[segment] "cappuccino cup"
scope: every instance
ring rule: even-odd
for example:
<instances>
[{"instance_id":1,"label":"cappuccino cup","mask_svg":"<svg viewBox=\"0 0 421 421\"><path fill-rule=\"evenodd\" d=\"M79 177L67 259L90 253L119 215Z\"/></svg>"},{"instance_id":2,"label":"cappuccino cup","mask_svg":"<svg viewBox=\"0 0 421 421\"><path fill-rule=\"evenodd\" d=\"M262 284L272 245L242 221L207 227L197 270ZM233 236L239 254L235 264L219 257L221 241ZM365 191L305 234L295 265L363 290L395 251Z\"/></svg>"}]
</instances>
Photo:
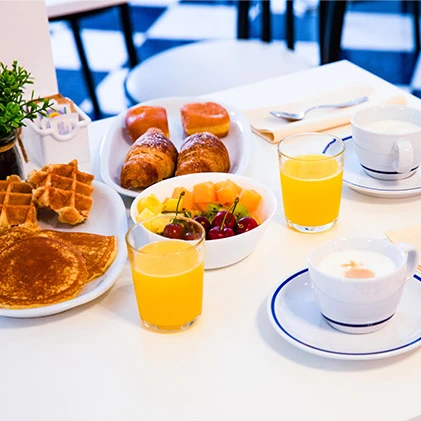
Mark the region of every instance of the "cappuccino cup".
<instances>
[{"instance_id":1,"label":"cappuccino cup","mask_svg":"<svg viewBox=\"0 0 421 421\"><path fill-rule=\"evenodd\" d=\"M402 295L406 282L414 276L419 260L419 254L415 247L405 243L393 244L386 239L362 238L346 238L326 242L313 249L308 260L309 272L315 299L322 315L329 324L336 329L348 333L368 333L373 332L385 326L395 313Z\"/></svg>"},{"instance_id":2,"label":"cappuccino cup","mask_svg":"<svg viewBox=\"0 0 421 421\"><path fill-rule=\"evenodd\" d=\"M358 111L351 117L352 137L356 154L364 171L372 177L384 180L397 180L407 178L416 172L421 162L421 110L402 105L395 105L389 104L370 107Z\"/></svg>"}]
</instances>

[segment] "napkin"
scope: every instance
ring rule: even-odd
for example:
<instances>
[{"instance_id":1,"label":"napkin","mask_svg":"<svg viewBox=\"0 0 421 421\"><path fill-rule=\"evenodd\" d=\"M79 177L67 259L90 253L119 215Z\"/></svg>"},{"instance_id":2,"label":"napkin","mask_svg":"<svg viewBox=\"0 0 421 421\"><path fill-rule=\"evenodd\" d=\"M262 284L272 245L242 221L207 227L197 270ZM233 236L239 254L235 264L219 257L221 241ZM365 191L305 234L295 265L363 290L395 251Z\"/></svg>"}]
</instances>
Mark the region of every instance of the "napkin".
<instances>
[{"instance_id":1,"label":"napkin","mask_svg":"<svg viewBox=\"0 0 421 421\"><path fill-rule=\"evenodd\" d=\"M385 234L392 243L398 243L402 242L410 244L417 248L421 254L421 224L415 225L387 231ZM418 265L418 270L421 271L421 260Z\"/></svg>"},{"instance_id":2,"label":"napkin","mask_svg":"<svg viewBox=\"0 0 421 421\"><path fill-rule=\"evenodd\" d=\"M406 104L406 96L376 91L373 87L354 84L348 84L337 89L328 91L323 94L292 103L275 105L258 109L246 110L245 113L251 125L253 131L262 138L272 143L277 143L286 136L302 132L311 131L324 131L332 128L349 124L351 115L360 109L370 106L382 104ZM294 122L277 118L269 114L269 111L275 111L298 112L306 109L314 105L339 103L351 100L363 96L369 96L368 101L358 105L339 109L327 108L314 110L307 114L303 120Z\"/></svg>"}]
</instances>

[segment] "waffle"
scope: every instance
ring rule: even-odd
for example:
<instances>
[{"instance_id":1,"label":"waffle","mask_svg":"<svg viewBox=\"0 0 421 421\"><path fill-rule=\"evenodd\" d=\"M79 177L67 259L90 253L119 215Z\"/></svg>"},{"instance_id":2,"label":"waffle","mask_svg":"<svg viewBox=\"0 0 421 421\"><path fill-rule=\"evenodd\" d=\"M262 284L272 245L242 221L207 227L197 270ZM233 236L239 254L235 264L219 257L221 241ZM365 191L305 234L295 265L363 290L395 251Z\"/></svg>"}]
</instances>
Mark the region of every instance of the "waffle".
<instances>
[{"instance_id":1,"label":"waffle","mask_svg":"<svg viewBox=\"0 0 421 421\"><path fill-rule=\"evenodd\" d=\"M20 180L19 176L15 175L11 175L5 180L0 180L0 231L16 226L24 227L30 229L38 229L37 214L36 208L32 200L32 188L30 184Z\"/></svg>"},{"instance_id":2,"label":"waffle","mask_svg":"<svg viewBox=\"0 0 421 421\"><path fill-rule=\"evenodd\" d=\"M41 208L49 208L58 214L58 219L60 222L74 225L83 222L89 215L92 205L92 194L93 190L92 183L94 176L90 174L79 171L77 159L67 164L52 164L45 166L40 170L31 172L26 180L35 186L33 193L33 201Z\"/></svg>"}]
</instances>

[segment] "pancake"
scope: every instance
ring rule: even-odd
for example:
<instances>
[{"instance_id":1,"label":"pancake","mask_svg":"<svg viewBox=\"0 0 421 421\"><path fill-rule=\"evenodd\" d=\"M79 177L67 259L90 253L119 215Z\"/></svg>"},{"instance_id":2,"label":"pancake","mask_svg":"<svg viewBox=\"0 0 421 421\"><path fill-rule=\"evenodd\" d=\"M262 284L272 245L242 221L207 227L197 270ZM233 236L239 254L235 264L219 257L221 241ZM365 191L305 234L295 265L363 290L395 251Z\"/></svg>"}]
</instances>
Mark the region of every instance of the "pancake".
<instances>
[{"instance_id":1,"label":"pancake","mask_svg":"<svg viewBox=\"0 0 421 421\"><path fill-rule=\"evenodd\" d=\"M85 259L86 266L88 273L88 281L90 281L97 277L103 275L114 260L117 254L117 239L113 236L106 236L88 233L78 232L68 232L48 230L42 230L39 235L45 237L53 238L59 240L69 243L75 248L80 251Z\"/></svg>"},{"instance_id":2,"label":"pancake","mask_svg":"<svg viewBox=\"0 0 421 421\"><path fill-rule=\"evenodd\" d=\"M4 250L10 247L15 243L26 238L31 237L38 234L28 228L20 227L12 227L0 233L0 254Z\"/></svg>"},{"instance_id":3,"label":"pancake","mask_svg":"<svg viewBox=\"0 0 421 421\"><path fill-rule=\"evenodd\" d=\"M84 259L81 253L69 244L55 239L37 236L33 236L18 241L13 245L0 253L0 308L19 309L31 308L54 304L71 299L77 296L87 281L87 272Z\"/></svg>"}]
</instances>

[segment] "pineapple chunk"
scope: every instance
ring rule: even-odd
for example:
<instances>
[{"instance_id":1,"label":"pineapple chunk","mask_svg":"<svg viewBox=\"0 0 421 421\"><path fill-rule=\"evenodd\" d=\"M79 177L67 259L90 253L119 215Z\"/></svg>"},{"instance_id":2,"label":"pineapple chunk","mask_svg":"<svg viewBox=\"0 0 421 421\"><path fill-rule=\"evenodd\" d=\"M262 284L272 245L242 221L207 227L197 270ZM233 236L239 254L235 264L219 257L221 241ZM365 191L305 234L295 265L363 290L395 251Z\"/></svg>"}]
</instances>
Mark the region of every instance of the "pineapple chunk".
<instances>
[{"instance_id":1,"label":"pineapple chunk","mask_svg":"<svg viewBox=\"0 0 421 421\"><path fill-rule=\"evenodd\" d=\"M136 220L138 222L142 222L155 216L156 215L147 208L144 208L141 213L137 215Z\"/></svg>"},{"instance_id":2,"label":"pineapple chunk","mask_svg":"<svg viewBox=\"0 0 421 421\"><path fill-rule=\"evenodd\" d=\"M144 209L148 209L153 214L152 216L160 214L163 210L164 204L153 194L150 195L142 198L138 201L137 205L137 209L140 215L142 213Z\"/></svg>"},{"instance_id":3,"label":"pineapple chunk","mask_svg":"<svg viewBox=\"0 0 421 421\"><path fill-rule=\"evenodd\" d=\"M169 220L165 218L156 218L151 220L147 221L143 224L145 228L152 232L157 234L162 233Z\"/></svg>"},{"instance_id":4,"label":"pineapple chunk","mask_svg":"<svg viewBox=\"0 0 421 421\"><path fill-rule=\"evenodd\" d=\"M179 200L178 198L166 198L163 205L163 211L166 212L176 212L177 204ZM183 198L181 198L179 206L179 210L181 210L183 207Z\"/></svg>"}]
</instances>

